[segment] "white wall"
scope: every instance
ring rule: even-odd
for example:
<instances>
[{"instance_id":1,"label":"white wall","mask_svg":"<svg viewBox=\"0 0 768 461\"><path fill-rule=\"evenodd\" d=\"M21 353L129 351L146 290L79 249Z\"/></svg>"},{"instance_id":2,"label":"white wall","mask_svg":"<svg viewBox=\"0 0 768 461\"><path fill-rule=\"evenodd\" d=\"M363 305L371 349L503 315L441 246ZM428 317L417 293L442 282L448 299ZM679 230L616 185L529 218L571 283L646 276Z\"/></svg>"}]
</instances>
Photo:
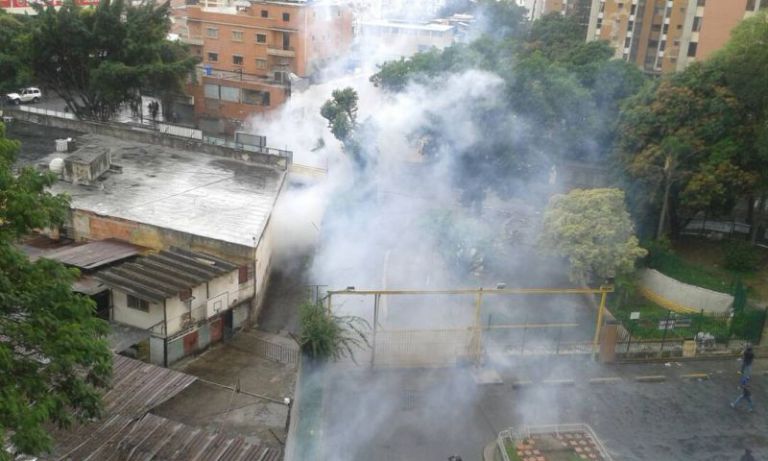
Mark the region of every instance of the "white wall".
<instances>
[{"instance_id":1,"label":"white wall","mask_svg":"<svg viewBox=\"0 0 768 461\"><path fill-rule=\"evenodd\" d=\"M113 317L114 321L144 329L149 328L164 320L163 313L163 308L162 304L152 303L149 306L149 312L145 312L127 307L127 293L116 289L112 289Z\"/></svg>"}]
</instances>

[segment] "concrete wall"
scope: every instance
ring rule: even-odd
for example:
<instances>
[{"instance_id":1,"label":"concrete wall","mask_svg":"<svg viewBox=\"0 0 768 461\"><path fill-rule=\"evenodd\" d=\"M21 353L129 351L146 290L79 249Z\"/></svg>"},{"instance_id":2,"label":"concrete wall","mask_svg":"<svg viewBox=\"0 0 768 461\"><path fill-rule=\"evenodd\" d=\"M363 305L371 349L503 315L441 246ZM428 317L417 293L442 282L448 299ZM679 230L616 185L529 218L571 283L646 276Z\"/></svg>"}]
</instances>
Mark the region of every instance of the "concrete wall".
<instances>
[{"instance_id":1,"label":"concrete wall","mask_svg":"<svg viewBox=\"0 0 768 461\"><path fill-rule=\"evenodd\" d=\"M251 262L250 256L254 250L250 247L199 236L119 218L99 215L89 211L76 209L71 211L71 220L73 233L70 237L76 240L99 240L109 238L115 238L157 250L165 249L175 246L193 251L208 253L239 265Z\"/></svg>"},{"instance_id":2,"label":"concrete wall","mask_svg":"<svg viewBox=\"0 0 768 461\"><path fill-rule=\"evenodd\" d=\"M6 108L7 115L11 115L16 119L36 124L113 137L129 141L160 145L181 150L199 152L246 162L287 169L290 161L283 157L253 152L248 152L224 146L209 144L202 141L172 136L149 129L114 123L104 123L67 119L41 114L32 113L12 108Z\"/></svg>"},{"instance_id":3,"label":"concrete wall","mask_svg":"<svg viewBox=\"0 0 768 461\"><path fill-rule=\"evenodd\" d=\"M728 311L733 303L733 296L703 288L683 283L652 269L643 269L640 275L640 288L643 293L657 303L669 309L676 311L692 311L699 312L702 308L705 312L716 313L723 313Z\"/></svg>"}]
</instances>

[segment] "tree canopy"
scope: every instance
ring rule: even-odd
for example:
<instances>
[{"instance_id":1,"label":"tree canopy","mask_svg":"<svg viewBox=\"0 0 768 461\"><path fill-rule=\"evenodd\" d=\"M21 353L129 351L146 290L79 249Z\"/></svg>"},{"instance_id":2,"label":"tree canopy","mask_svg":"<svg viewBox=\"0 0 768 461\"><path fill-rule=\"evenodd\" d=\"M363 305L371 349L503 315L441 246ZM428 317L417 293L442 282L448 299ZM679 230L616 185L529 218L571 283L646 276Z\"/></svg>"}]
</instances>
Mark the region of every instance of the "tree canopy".
<instances>
[{"instance_id":1,"label":"tree canopy","mask_svg":"<svg viewBox=\"0 0 768 461\"><path fill-rule=\"evenodd\" d=\"M90 299L72 291L71 284L77 277L77 271L45 258L32 262L13 244L21 237L35 229L44 228L60 223L67 213L68 202L65 197L52 195L44 190L55 180L53 176L41 174L30 168L22 169L17 177L10 171L19 147L18 143L5 138L5 127L0 123L0 441L11 443L18 452L34 455L50 449L51 439L46 425L52 423L65 426L77 420L98 416L101 406L100 388L106 385L111 374L111 353L104 338L109 326L94 315L95 306ZM0 450L0 461L14 459L6 450Z\"/></svg>"},{"instance_id":2,"label":"tree canopy","mask_svg":"<svg viewBox=\"0 0 768 461\"><path fill-rule=\"evenodd\" d=\"M525 33L489 34L480 37L467 44L458 43L441 50L432 49L405 59L384 63L370 79L374 84L390 92L403 92L411 82L437 85L454 74L473 69L480 69L496 74L505 82L498 96L498 103L492 107L469 103L466 109L483 129L482 141L456 153L464 168L457 184L466 196L479 201L488 189L506 197L514 190L513 183L521 178L529 178L546 173L553 164L562 160L598 162L608 159L615 139L618 114L623 100L639 91L647 80L635 66L613 58L613 51L607 43L598 41L584 42L585 31L577 18L552 13L524 26ZM417 132L439 132L441 127L433 126L414 127ZM440 145L425 146L425 152L440 151ZM430 143L440 144L440 136L430 137ZM467 174L478 180L468 182Z\"/></svg>"},{"instance_id":3,"label":"tree canopy","mask_svg":"<svg viewBox=\"0 0 768 461\"><path fill-rule=\"evenodd\" d=\"M592 189L584 190L576 189L565 195L557 195L553 196L544 214L541 233L538 244L543 252L565 258L569 261L569 274L572 281L578 283L584 283L592 280L600 282L632 272L637 259L646 255L646 250L640 247L634 232L632 221L626 208L624 192L618 189Z\"/></svg>"},{"instance_id":4,"label":"tree canopy","mask_svg":"<svg viewBox=\"0 0 768 461\"><path fill-rule=\"evenodd\" d=\"M26 47L24 41L26 26L29 18L12 15L0 9L0 97L9 92L16 91L23 86L28 84L30 79L30 72L24 60L24 51Z\"/></svg>"},{"instance_id":5,"label":"tree canopy","mask_svg":"<svg viewBox=\"0 0 768 461\"><path fill-rule=\"evenodd\" d=\"M65 100L68 108L79 117L107 120L118 110L121 104L136 99L141 89L162 93L180 90L182 79L193 69L196 59L189 56L184 46L166 39L170 26L170 3L143 2L138 4L128 4L123 0L104 0L94 8L82 8L67 0L58 11L51 5L45 7L37 6L38 16L33 20L29 40L29 64L39 83L52 89Z\"/></svg>"}]
</instances>

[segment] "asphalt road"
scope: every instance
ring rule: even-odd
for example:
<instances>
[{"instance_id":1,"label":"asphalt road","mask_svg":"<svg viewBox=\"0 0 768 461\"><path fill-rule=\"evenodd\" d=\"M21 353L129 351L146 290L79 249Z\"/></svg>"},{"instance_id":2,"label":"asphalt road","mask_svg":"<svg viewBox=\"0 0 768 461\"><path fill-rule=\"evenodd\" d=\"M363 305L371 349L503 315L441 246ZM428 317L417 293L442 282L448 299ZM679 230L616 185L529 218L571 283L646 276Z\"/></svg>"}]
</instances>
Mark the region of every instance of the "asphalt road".
<instances>
[{"instance_id":1,"label":"asphalt road","mask_svg":"<svg viewBox=\"0 0 768 461\"><path fill-rule=\"evenodd\" d=\"M586 423L592 426L615 460L697 460L738 460L746 447L751 448L757 459L768 460L768 436L765 429L768 422L768 394L765 384L768 361L756 363L753 384L755 413L732 409L728 403L738 395L738 364L733 360L656 364L642 364L603 366L581 358L555 358L518 361L498 368L503 384L477 384L469 369L359 370L338 371L334 376L326 376L322 454L318 459L351 460L444 460L453 454L461 455L465 461L480 460L483 447L505 428L527 425Z\"/></svg>"}]
</instances>

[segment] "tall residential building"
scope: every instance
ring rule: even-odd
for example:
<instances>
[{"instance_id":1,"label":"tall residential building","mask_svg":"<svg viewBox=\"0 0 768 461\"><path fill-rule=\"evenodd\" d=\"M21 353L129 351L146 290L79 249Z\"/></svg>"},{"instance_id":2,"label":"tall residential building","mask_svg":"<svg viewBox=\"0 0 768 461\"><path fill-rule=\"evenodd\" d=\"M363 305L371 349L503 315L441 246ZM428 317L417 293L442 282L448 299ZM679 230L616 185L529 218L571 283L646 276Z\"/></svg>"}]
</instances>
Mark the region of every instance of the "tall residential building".
<instances>
[{"instance_id":1,"label":"tall residential building","mask_svg":"<svg viewBox=\"0 0 768 461\"><path fill-rule=\"evenodd\" d=\"M174 9L174 30L182 41L190 45L193 53L201 59L194 81L189 85L189 92L194 98L195 115L202 127L216 130L205 124L217 124L220 131L233 131L233 126L254 113L267 111L283 104L297 86L303 86L322 69L343 57L349 50L353 37L353 20L351 8L337 2L276 1L272 0L203 0L202 2Z\"/></svg>"},{"instance_id":2,"label":"tall residential building","mask_svg":"<svg viewBox=\"0 0 768 461\"><path fill-rule=\"evenodd\" d=\"M608 40L616 51L616 56L635 63L646 72L656 74L680 71L692 62L705 59L727 42L731 31L739 22L762 7L768 5L768 0L592 0L587 40Z\"/></svg>"}]
</instances>

